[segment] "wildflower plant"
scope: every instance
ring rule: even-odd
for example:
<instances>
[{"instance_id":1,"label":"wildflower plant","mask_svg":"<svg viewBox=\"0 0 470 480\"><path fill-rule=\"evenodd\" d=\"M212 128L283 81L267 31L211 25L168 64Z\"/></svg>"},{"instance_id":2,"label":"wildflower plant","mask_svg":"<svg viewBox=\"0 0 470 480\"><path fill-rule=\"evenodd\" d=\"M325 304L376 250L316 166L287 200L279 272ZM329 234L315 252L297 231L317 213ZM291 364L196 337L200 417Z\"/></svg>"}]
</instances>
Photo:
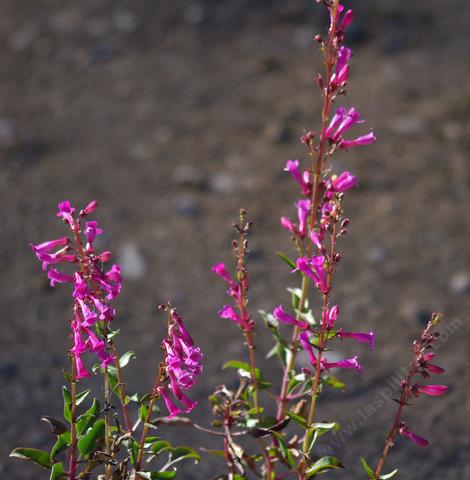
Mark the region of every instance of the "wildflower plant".
<instances>
[{"instance_id":1,"label":"wildflower plant","mask_svg":"<svg viewBox=\"0 0 470 480\"><path fill-rule=\"evenodd\" d=\"M370 145L376 142L374 131L365 129L358 109L340 106L348 84L352 53L345 43L345 34L353 19L353 12L344 8L338 0L322 0L331 17L326 37L316 35L325 70L315 78L323 100L319 128L301 136L308 161L287 160L284 170L298 185L295 220L283 216L279 223L291 236L294 256L276 252L288 267L297 286L289 289L291 304L275 302L268 306L271 311L252 312L249 304L248 239L253 225L242 208L235 228L236 236L232 243L234 264L217 263L211 269L225 284L228 301L218 312L221 321L230 320L239 331L246 347L245 358L227 361L223 368L236 370L238 382L234 389L219 384L209 398L213 419L210 427L198 425L186 417L197 405L187 394L202 374L202 353L194 343L180 315L170 303L158 306L166 316L167 335L162 341L154 383L145 395L127 394L123 370L134 356L131 351L119 356L117 348L117 314L112 302L120 293L122 281L119 264L107 267L111 252L95 252L95 239L103 233L97 222L88 219L98 205L94 201L78 212L67 202L60 203L57 215L63 220L69 233L62 238L31 246L53 286L69 283L71 289L70 336L72 341L69 350L71 366L65 377L69 384L63 387L64 419L45 417L57 439L50 452L27 448L14 449L12 456L31 460L50 470L50 479L164 479L177 477L175 464L182 460L200 461L200 453L189 447L174 447L162 437L166 427L180 423L220 439L220 449L200 451L225 459L226 469L217 479L307 479L345 467L337 456L319 456L321 442L341 428L335 419L319 421L315 412L322 393L327 388L344 389L344 384L336 375L364 373L359 355L340 359L331 353L341 341L352 342L358 349L374 351L374 331L346 331L341 325L341 309L334 299L335 275L342 258L340 247L350 223L346 213L346 197L359 186L357 177L349 171L334 173L333 158L348 149ZM427 447L428 441L410 429L403 415L420 395L441 396L447 392L446 385L425 383L430 377L445 372L434 361L433 349L439 337L437 330L442 315L435 313L413 346L411 365L398 393L396 413L375 468L362 457L364 478L390 479L398 472L382 473L390 449L399 438L406 438L419 447ZM257 365L255 334L262 326L273 336L274 344L266 358L279 360L279 377L268 378ZM84 408L90 390L84 389L92 372L103 376L103 398L93 400ZM299 352L305 352L309 365L303 366L299 361ZM90 369L86 364L98 362Z\"/></svg>"}]
</instances>

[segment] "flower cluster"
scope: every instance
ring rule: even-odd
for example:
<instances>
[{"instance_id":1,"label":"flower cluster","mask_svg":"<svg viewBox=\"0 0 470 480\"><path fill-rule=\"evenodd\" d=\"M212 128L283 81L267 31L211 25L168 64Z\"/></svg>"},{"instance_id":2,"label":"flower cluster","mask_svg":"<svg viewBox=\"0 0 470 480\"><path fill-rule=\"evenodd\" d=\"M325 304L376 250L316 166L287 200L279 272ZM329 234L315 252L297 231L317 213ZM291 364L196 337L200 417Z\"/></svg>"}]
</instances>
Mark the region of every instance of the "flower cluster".
<instances>
[{"instance_id":1,"label":"flower cluster","mask_svg":"<svg viewBox=\"0 0 470 480\"><path fill-rule=\"evenodd\" d=\"M400 414L403 408L409 405L409 401L422 395L426 395L435 397L444 395L449 388L445 385L438 384L426 385L422 385L412 380L416 375L420 375L425 379L429 378L432 374L440 374L444 373L444 368L429 362L433 360L435 356L434 352L429 351L433 348L439 337L438 333L434 332L434 328L440 320L440 314L433 314L431 319L426 328L422 333L420 338L413 343L413 362L410 370L407 376L402 382L402 388L399 403ZM400 436L407 437L419 446L425 447L430 442L410 431L406 423L402 421L398 414L398 422L393 430L394 434L398 433Z\"/></svg>"},{"instance_id":2,"label":"flower cluster","mask_svg":"<svg viewBox=\"0 0 470 480\"><path fill-rule=\"evenodd\" d=\"M164 378L168 383L158 387L156 392L162 397L165 403L171 417L181 413L181 409L173 402L169 394L170 392L184 407L185 413L189 413L196 406L197 402L191 400L182 392L191 388L196 382L197 377L202 373L203 368L200 362L203 357L199 347L194 346L194 343L190 335L184 326L182 317L178 314L174 308L170 308L169 313L168 336L163 340L162 345L165 353L164 366Z\"/></svg>"},{"instance_id":3,"label":"flower cluster","mask_svg":"<svg viewBox=\"0 0 470 480\"><path fill-rule=\"evenodd\" d=\"M218 313L221 318L229 319L236 323L245 332L251 332L254 328L254 321L248 313L244 305L245 300L244 295L248 288L247 274L240 275L240 280L234 281L227 271L224 263L220 263L213 266L211 270L230 285L226 294L233 298L238 311L230 304L225 305L220 309Z\"/></svg>"},{"instance_id":4,"label":"flower cluster","mask_svg":"<svg viewBox=\"0 0 470 480\"><path fill-rule=\"evenodd\" d=\"M92 352L100 359L102 369L110 364L115 358L107 352L106 332L108 323L115 318L115 309L108 303L120 294L122 279L119 265L113 265L106 272L103 268L103 264L109 261L112 253L106 251L99 254L95 253L94 242L103 232L96 221L88 221L83 225L84 218L95 210L97 206L96 200L89 203L85 209L79 211L79 215L75 215L75 210L67 200L59 204L57 216L63 219L70 229L71 233L70 237L64 237L37 245L30 245L42 264L42 269L46 271L52 287L59 283L70 283L74 285L73 296L74 301L73 316L71 323L73 334L73 346L70 353L74 356L76 373L75 378L80 379L91 375L84 365L82 355L87 351ZM54 266L63 263L71 263L74 267L74 272L67 273L57 270Z\"/></svg>"}]
</instances>

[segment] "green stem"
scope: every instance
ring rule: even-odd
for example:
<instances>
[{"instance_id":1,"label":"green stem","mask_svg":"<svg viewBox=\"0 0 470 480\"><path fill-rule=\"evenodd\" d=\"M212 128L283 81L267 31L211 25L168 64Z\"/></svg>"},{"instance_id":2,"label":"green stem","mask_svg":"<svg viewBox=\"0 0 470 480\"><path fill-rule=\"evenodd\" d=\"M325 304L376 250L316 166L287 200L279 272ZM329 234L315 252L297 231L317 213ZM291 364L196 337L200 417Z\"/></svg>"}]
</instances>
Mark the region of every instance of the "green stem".
<instances>
[{"instance_id":1,"label":"green stem","mask_svg":"<svg viewBox=\"0 0 470 480\"><path fill-rule=\"evenodd\" d=\"M76 381L76 367L75 360L72 356L71 392L71 437L71 443L69 453L69 461L68 480L74 480L76 476L77 460L77 434L76 425L77 411L76 398L77 394Z\"/></svg>"}]
</instances>

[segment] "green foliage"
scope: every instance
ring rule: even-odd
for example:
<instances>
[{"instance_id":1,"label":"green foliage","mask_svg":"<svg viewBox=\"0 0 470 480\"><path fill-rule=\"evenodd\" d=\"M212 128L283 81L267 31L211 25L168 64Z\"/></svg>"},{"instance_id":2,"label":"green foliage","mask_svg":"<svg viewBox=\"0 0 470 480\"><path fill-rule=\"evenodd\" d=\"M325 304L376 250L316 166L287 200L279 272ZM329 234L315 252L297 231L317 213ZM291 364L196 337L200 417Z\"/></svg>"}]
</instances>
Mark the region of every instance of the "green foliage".
<instances>
[{"instance_id":1,"label":"green foliage","mask_svg":"<svg viewBox=\"0 0 470 480\"><path fill-rule=\"evenodd\" d=\"M318 460L309 468L308 468L306 472L307 478L310 478L315 475L320 474L333 469L343 468L340 461L336 457L328 456L322 458Z\"/></svg>"},{"instance_id":2,"label":"green foliage","mask_svg":"<svg viewBox=\"0 0 470 480\"><path fill-rule=\"evenodd\" d=\"M361 458L361 463L366 473L367 473L368 477L374 480L378 479L379 480L388 480L392 478L398 473L398 468L393 471L387 474L380 475L376 478L374 470L369 466L366 460L362 457Z\"/></svg>"},{"instance_id":3,"label":"green foliage","mask_svg":"<svg viewBox=\"0 0 470 480\"><path fill-rule=\"evenodd\" d=\"M10 457L22 459L31 461L44 468L51 469L52 465L50 458L50 454L42 450L31 448L20 447L15 449L10 453Z\"/></svg>"},{"instance_id":4,"label":"green foliage","mask_svg":"<svg viewBox=\"0 0 470 480\"><path fill-rule=\"evenodd\" d=\"M87 457L94 452L96 448L96 444L100 439L104 438L105 430L105 421L102 419L98 419L88 431L86 434L81 437L78 441L78 447L81 457Z\"/></svg>"}]
</instances>

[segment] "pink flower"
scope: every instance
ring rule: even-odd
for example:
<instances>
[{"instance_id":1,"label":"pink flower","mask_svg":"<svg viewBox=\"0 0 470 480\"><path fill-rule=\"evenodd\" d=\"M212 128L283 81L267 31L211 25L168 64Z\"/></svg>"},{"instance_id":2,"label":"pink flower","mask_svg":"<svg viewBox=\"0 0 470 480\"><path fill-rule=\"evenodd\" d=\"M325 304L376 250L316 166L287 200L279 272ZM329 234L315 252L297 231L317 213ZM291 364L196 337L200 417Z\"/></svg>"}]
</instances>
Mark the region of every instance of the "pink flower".
<instances>
[{"instance_id":1,"label":"pink flower","mask_svg":"<svg viewBox=\"0 0 470 480\"><path fill-rule=\"evenodd\" d=\"M369 134L359 137L353 140L341 140L339 147L345 149L355 146L360 146L372 144L376 142L376 138L373 132L370 132Z\"/></svg>"},{"instance_id":2,"label":"pink flower","mask_svg":"<svg viewBox=\"0 0 470 480\"><path fill-rule=\"evenodd\" d=\"M299 337L299 341L304 350L306 351L309 356L309 360L312 366L316 366L317 359L314 353L313 348L310 342L310 338L309 334L305 331L304 331L300 333Z\"/></svg>"},{"instance_id":3,"label":"pink flower","mask_svg":"<svg viewBox=\"0 0 470 480\"><path fill-rule=\"evenodd\" d=\"M98 350L96 353L98 357L101 361L101 365L100 363L101 368L105 368L111 364L115 359L115 357L111 355L109 355L106 351L102 350Z\"/></svg>"},{"instance_id":4,"label":"pink flower","mask_svg":"<svg viewBox=\"0 0 470 480\"><path fill-rule=\"evenodd\" d=\"M58 204L58 208L59 210L56 217L60 217L69 224L70 228L75 231L79 228L73 216L74 211L75 213L75 208L72 207L69 201L64 201Z\"/></svg>"},{"instance_id":5,"label":"pink flower","mask_svg":"<svg viewBox=\"0 0 470 480\"><path fill-rule=\"evenodd\" d=\"M78 298L77 301L79 304L82 313L83 319L82 325L88 327L94 325L98 319L98 318L95 312L91 310L84 300Z\"/></svg>"},{"instance_id":6,"label":"pink flower","mask_svg":"<svg viewBox=\"0 0 470 480\"><path fill-rule=\"evenodd\" d=\"M51 287L56 287L54 286L58 283L70 283L74 281L74 278L70 275L64 274L53 268L50 268L47 273L48 278L50 279L50 283Z\"/></svg>"},{"instance_id":7,"label":"pink flower","mask_svg":"<svg viewBox=\"0 0 470 480\"><path fill-rule=\"evenodd\" d=\"M331 78L331 82L334 89L340 86L344 86L348 80L350 68L348 64L351 57L351 50L343 45L338 52L338 58L335 72Z\"/></svg>"},{"instance_id":8,"label":"pink flower","mask_svg":"<svg viewBox=\"0 0 470 480\"><path fill-rule=\"evenodd\" d=\"M365 333L359 332L346 332L342 330L339 330L336 335L341 339L346 338L350 338L357 341L357 342L370 344L371 352L374 348L374 332Z\"/></svg>"},{"instance_id":9,"label":"pink flower","mask_svg":"<svg viewBox=\"0 0 470 480\"><path fill-rule=\"evenodd\" d=\"M30 244L31 247L35 253L48 253L52 250L59 247L63 247L69 244L70 240L66 237L62 237L60 238L55 240L47 241L41 244L37 245Z\"/></svg>"},{"instance_id":10,"label":"pink flower","mask_svg":"<svg viewBox=\"0 0 470 480\"><path fill-rule=\"evenodd\" d=\"M341 122L337 128L335 132L330 138L335 142L339 140L343 133L350 129L355 125L359 123L364 123L360 118L360 114L355 108L351 108L343 117Z\"/></svg>"},{"instance_id":11,"label":"pink flower","mask_svg":"<svg viewBox=\"0 0 470 480\"><path fill-rule=\"evenodd\" d=\"M332 191L337 192L344 192L358 185L357 178L349 172L345 171L337 177L332 177L331 187L330 187Z\"/></svg>"},{"instance_id":12,"label":"pink flower","mask_svg":"<svg viewBox=\"0 0 470 480\"><path fill-rule=\"evenodd\" d=\"M327 309L326 313L327 329L331 330L334 326L339 314L339 307L336 305L331 308L332 309Z\"/></svg>"},{"instance_id":13,"label":"pink flower","mask_svg":"<svg viewBox=\"0 0 470 480\"><path fill-rule=\"evenodd\" d=\"M344 15L340 25L340 29L344 32L347 27L352 23L354 17L353 12L352 10L348 10Z\"/></svg>"},{"instance_id":14,"label":"pink flower","mask_svg":"<svg viewBox=\"0 0 470 480\"><path fill-rule=\"evenodd\" d=\"M288 160L284 169L284 171L289 172L294 179L299 185L304 195L309 195L311 187L310 182L310 175L308 171L305 171L303 174L299 169L299 160Z\"/></svg>"},{"instance_id":15,"label":"pink flower","mask_svg":"<svg viewBox=\"0 0 470 480\"><path fill-rule=\"evenodd\" d=\"M298 233L301 238L303 238L307 235L308 229L308 221L310 210L311 204L310 200L299 200L296 205L298 212L299 225L298 226Z\"/></svg>"},{"instance_id":16,"label":"pink flower","mask_svg":"<svg viewBox=\"0 0 470 480\"><path fill-rule=\"evenodd\" d=\"M351 369L355 369L360 373L362 373L362 367L359 362L357 355L352 358L343 360L335 362L330 362L326 361L322 362L322 366L327 370L328 370L332 368Z\"/></svg>"},{"instance_id":17,"label":"pink flower","mask_svg":"<svg viewBox=\"0 0 470 480\"><path fill-rule=\"evenodd\" d=\"M98 235L99 235L103 234L103 230L98 227L98 222L94 221L89 221L91 222L86 222L86 227L84 233L86 237L87 240L86 249L88 253L92 253L93 251L93 243Z\"/></svg>"},{"instance_id":18,"label":"pink flower","mask_svg":"<svg viewBox=\"0 0 470 480\"><path fill-rule=\"evenodd\" d=\"M74 356L76 368L76 379L80 379L88 377L92 376L91 375L86 369L84 366L81 356L78 354L74 355Z\"/></svg>"},{"instance_id":19,"label":"pink flower","mask_svg":"<svg viewBox=\"0 0 470 480\"><path fill-rule=\"evenodd\" d=\"M280 322L291 325L295 325L303 329L308 329L310 325L306 322L298 320L295 318L287 314L283 309L282 305L280 305L274 309L273 313L275 318L277 318Z\"/></svg>"},{"instance_id":20,"label":"pink flower","mask_svg":"<svg viewBox=\"0 0 470 480\"><path fill-rule=\"evenodd\" d=\"M211 270L228 283L229 283L232 287L234 283L226 269L224 263L220 263L215 265L211 268Z\"/></svg>"},{"instance_id":21,"label":"pink flower","mask_svg":"<svg viewBox=\"0 0 470 480\"><path fill-rule=\"evenodd\" d=\"M161 387L158 392L163 399L164 401L169 414L168 418L171 418L181 413L181 411L174 403L168 394L167 390L165 388Z\"/></svg>"},{"instance_id":22,"label":"pink flower","mask_svg":"<svg viewBox=\"0 0 470 480\"><path fill-rule=\"evenodd\" d=\"M87 215L91 213L97 208L98 204L96 200L93 200L83 209L80 211L80 215L83 216Z\"/></svg>"},{"instance_id":23,"label":"pink flower","mask_svg":"<svg viewBox=\"0 0 470 480\"><path fill-rule=\"evenodd\" d=\"M399 430L399 432L398 432L401 436L409 438L412 441L417 445L421 447L426 447L429 445L429 441L423 437L420 436L410 431L409 430L404 424Z\"/></svg>"},{"instance_id":24,"label":"pink flower","mask_svg":"<svg viewBox=\"0 0 470 480\"><path fill-rule=\"evenodd\" d=\"M227 304L228 305L225 305L220 309L218 313L219 317L232 320L240 326L242 326L243 322L242 319L236 312L232 306Z\"/></svg>"},{"instance_id":25,"label":"pink flower","mask_svg":"<svg viewBox=\"0 0 470 480\"><path fill-rule=\"evenodd\" d=\"M297 232L297 228L292 222L289 218L285 217L281 217L280 222L281 220L281 226L291 232L292 234L296 234Z\"/></svg>"},{"instance_id":26,"label":"pink flower","mask_svg":"<svg viewBox=\"0 0 470 480\"><path fill-rule=\"evenodd\" d=\"M415 388L418 393L422 393L425 394L432 396L441 396L445 394L448 390L448 386L442 385L432 385L422 386L416 383Z\"/></svg>"},{"instance_id":27,"label":"pink flower","mask_svg":"<svg viewBox=\"0 0 470 480\"><path fill-rule=\"evenodd\" d=\"M320 237L318 233L313 230L312 230L310 234L310 238L312 242L317 248L318 250L322 250L322 246Z\"/></svg>"},{"instance_id":28,"label":"pink flower","mask_svg":"<svg viewBox=\"0 0 470 480\"><path fill-rule=\"evenodd\" d=\"M327 279L327 274L324 266L325 256L315 256L311 258L305 257L297 258L296 267L298 267L292 271L294 272L299 271L305 275L312 279L317 288L323 293L326 294L329 290Z\"/></svg>"}]
</instances>

